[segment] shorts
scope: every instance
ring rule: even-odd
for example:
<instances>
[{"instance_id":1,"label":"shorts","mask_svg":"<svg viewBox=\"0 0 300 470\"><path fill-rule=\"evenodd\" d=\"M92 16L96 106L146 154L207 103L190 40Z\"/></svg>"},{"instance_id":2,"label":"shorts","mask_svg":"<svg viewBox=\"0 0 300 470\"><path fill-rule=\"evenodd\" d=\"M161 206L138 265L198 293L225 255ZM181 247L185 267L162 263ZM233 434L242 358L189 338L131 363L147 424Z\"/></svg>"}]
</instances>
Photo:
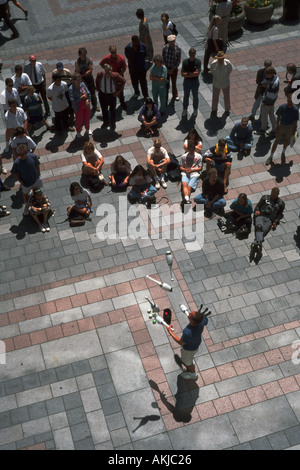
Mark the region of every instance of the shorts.
<instances>
[{"instance_id":1,"label":"shorts","mask_svg":"<svg viewBox=\"0 0 300 470\"><path fill-rule=\"evenodd\" d=\"M33 125L34 124L38 122L41 122L43 120L43 116L41 115L37 116L31 116L31 117L29 116L28 122Z\"/></svg>"},{"instance_id":2,"label":"shorts","mask_svg":"<svg viewBox=\"0 0 300 470\"><path fill-rule=\"evenodd\" d=\"M38 178L33 185L26 187L22 185L21 187L23 195L24 194L29 194L32 189L42 188L42 181L41 177L38 177Z\"/></svg>"},{"instance_id":3,"label":"shorts","mask_svg":"<svg viewBox=\"0 0 300 470\"><path fill-rule=\"evenodd\" d=\"M191 366L193 363L193 359L199 348L193 351L186 350L182 348L181 349L181 359L184 365L187 366Z\"/></svg>"},{"instance_id":4,"label":"shorts","mask_svg":"<svg viewBox=\"0 0 300 470\"><path fill-rule=\"evenodd\" d=\"M279 142L282 139L289 141L290 141L290 139L294 134L293 129L294 131L294 125L293 123L289 125L285 125L281 124L279 126L278 132L276 136L276 138Z\"/></svg>"},{"instance_id":5,"label":"shorts","mask_svg":"<svg viewBox=\"0 0 300 470\"><path fill-rule=\"evenodd\" d=\"M196 190L200 178L200 174L199 177L191 177L191 178L185 174L182 174L181 177L181 182L184 183L185 183L193 189Z\"/></svg>"}]
</instances>

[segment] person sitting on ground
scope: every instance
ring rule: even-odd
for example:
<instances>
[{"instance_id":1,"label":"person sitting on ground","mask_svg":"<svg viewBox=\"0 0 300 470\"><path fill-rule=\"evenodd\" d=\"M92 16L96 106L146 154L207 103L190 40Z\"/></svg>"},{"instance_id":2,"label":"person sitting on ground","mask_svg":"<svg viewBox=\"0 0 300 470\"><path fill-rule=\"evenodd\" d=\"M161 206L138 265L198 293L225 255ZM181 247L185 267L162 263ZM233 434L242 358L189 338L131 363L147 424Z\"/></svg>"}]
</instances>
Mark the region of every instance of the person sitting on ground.
<instances>
[{"instance_id":1,"label":"person sitting on ground","mask_svg":"<svg viewBox=\"0 0 300 470\"><path fill-rule=\"evenodd\" d=\"M155 105L152 99L149 97L145 99L145 103L142 107L140 111L138 116L138 120L142 123L141 126L141 131L152 134L153 135L157 133L157 126L160 119L160 114L157 105Z\"/></svg>"},{"instance_id":2,"label":"person sitting on ground","mask_svg":"<svg viewBox=\"0 0 300 470\"><path fill-rule=\"evenodd\" d=\"M154 196L157 191L155 187L152 183L152 178L146 169L144 169L142 165L137 165L133 170L129 178L128 185L132 187L128 195L130 202L135 203L137 202L148 205L154 202L155 198Z\"/></svg>"},{"instance_id":3,"label":"person sitting on ground","mask_svg":"<svg viewBox=\"0 0 300 470\"><path fill-rule=\"evenodd\" d=\"M43 115L42 100L39 94L35 92L34 86L30 85L27 89L27 94L24 99L24 110L27 115L27 131L29 135L33 125L37 123L41 123L46 127L48 131L53 130L53 127L48 124Z\"/></svg>"},{"instance_id":4,"label":"person sitting on ground","mask_svg":"<svg viewBox=\"0 0 300 470\"><path fill-rule=\"evenodd\" d=\"M109 176L111 188L117 191L122 191L126 190L131 172L131 166L129 162L121 155L117 155L114 161L111 165L110 174Z\"/></svg>"},{"instance_id":5,"label":"person sitting on ground","mask_svg":"<svg viewBox=\"0 0 300 470\"><path fill-rule=\"evenodd\" d=\"M226 223L220 225L222 226L221 230L226 232L229 228L230 231L236 232L243 227L246 229L249 235L251 231L252 221L252 217L253 209L252 204L245 193L240 193L238 197L231 203L230 207L231 211L225 214Z\"/></svg>"},{"instance_id":6,"label":"person sitting on ground","mask_svg":"<svg viewBox=\"0 0 300 470\"><path fill-rule=\"evenodd\" d=\"M202 193L196 196L194 200L196 204L204 204L204 216L208 218L212 217L213 213L223 216L225 215L224 208L226 204L224 197L224 183L221 178L218 177L217 169L213 167L210 171L208 176L203 180L202 187Z\"/></svg>"},{"instance_id":7,"label":"person sitting on ground","mask_svg":"<svg viewBox=\"0 0 300 470\"><path fill-rule=\"evenodd\" d=\"M7 174L7 170L3 167L3 165L1 150L1 145L0 147L0 174L3 173L3 174Z\"/></svg>"},{"instance_id":8,"label":"person sitting on ground","mask_svg":"<svg viewBox=\"0 0 300 470\"><path fill-rule=\"evenodd\" d=\"M223 173L224 189L226 195L228 191L227 186L228 180L231 170L231 166L232 158L231 153L226 143L225 139L220 139L216 146L212 147L204 154L203 158L203 162L206 163L206 173L209 174L211 168L216 168L218 173Z\"/></svg>"},{"instance_id":9,"label":"person sitting on ground","mask_svg":"<svg viewBox=\"0 0 300 470\"><path fill-rule=\"evenodd\" d=\"M250 155L253 142L253 130L252 126L248 124L248 117L243 117L239 123L236 123L230 133L230 135L225 138L229 151L241 153L245 156Z\"/></svg>"},{"instance_id":10,"label":"person sitting on ground","mask_svg":"<svg viewBox=\"0 0 300 470\"><path fill-rule=\"evenodd\" d=\"M250 257L250 262L254 260L256 265L262 256L262 244L266 236L271 229L275 230L283 217L283 213L285 208L285 203L279 197L280 191L278 187L273 187L270 195L263 195L255 207L254 212L255 241L251 244Z\"/></svg>"},{"instance_id":11,"label":"person sitting on ground","mask_svg":"<svg viewBox=\"0 0 300 470\"><path fill-rule=\"evenodd\" d=\"M32 138L27 135L26 134L25 129L20 126L15 129L14 133L14 137L12 141L11 145L13 152L13 160L15 161L17 157L18 159L18 154L17 149L20 144L26 144L29 152L33 154L36 148L36 144L32 139Z\"/></svg>"},{"instance_id":12,"label":"person sitting on ground","mask_svg":"<svg viewBox=\"0 0 300 470\"><path fill-rule=\"evenodd\" d=\"M160 189L160 185L161 186L166 189L167 185L165 181L165 176L168 164L170 163L170 159L168 154L166 150L161 146L161 142L157 137L154 141L153 146L148 150L147 157L147 167L154 179L156 189Z\"/></svg>"},{"instance_id":13,"label":"person sitting on ground","mask_svg":"<svg viewBox=\"0 0 300 470\"><path fill-rule=\"evenodd\" d=\"M100 173L104 163L104 160L102 156L98 150L97 150L92 142L88 141L89 142L85 142L81 156L82 162L82 174L87 176L90 178L95 178L93 177L99 178L100 182L107 186L109 184L105 180L104 176Z\"/></svg>"},{"instance_id":14,"label":"person sitting on ground","mask_svg":"<svg viewBox=\"0 0 300 470\"><path fill-rule=\"evenodd\" d=\"M195 151L195 145L193 141L189 141L188 146L188 151L182 156L180 165L181 177L183 201L184 204L191 204L190 198L191 192L196 190L200 177L200 173L202 169L202 158L201 154Z\"/></svg>"},{"instance_id":15,"label":"person sitting on ground","mask_svg":"<svg viewBox=\"0 0 300 470\"><path fill-rule=\"evenodd\" d=\"M199 134L198 133L195 128L191 128L188 133L186 137L184 139L184 146L183 146L185 151L188 151L188 145L189 141L195 142L194 143L195 147L195 151L198 153L201 153L202 151L202 147L203 141Z\"/></svg>"},{"instance_id":16,"label":"person sitting on ground","mask_svg":"<svg viewBox=\"0 0 300 470\"><path fill-rule=\"evenodd\" d=\"M70 193L71 197L75 204L68 208L68 214L70 214L72 209L86 218L88 218L90 214L92 206L92 200L89 192L84 188L82 188L80 184L76 182L72 182L70 186Z\"/></svg>"},{"instance_id":17,"label":"person sitting on ground","mask_svg":"<svg viewBox=\"0 0 300 470\"><path fill-rule=\"evenodd\" d=\"M43 194L42 190L39 188L33 190L32 194L29 199L28 206L29 204L29 213L35 221L43 233L51 231L48 223L49 213L50 209L51 211L51 206L49 200L46 195ZM40 216L42 216L43 220L40 220Z\"/></svg>"}]
</instances>

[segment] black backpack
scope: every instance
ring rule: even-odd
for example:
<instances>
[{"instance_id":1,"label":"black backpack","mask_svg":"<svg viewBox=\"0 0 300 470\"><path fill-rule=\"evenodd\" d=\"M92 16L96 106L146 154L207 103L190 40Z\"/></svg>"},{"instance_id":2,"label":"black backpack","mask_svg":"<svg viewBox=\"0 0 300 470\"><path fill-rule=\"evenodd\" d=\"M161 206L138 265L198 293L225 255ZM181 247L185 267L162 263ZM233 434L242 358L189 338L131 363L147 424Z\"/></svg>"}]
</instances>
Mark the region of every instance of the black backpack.
<instances>
[{"instance_id":1,"label":"black backpack","mask_svg":"<svg viewBox=\"0 0 300 470\"><path fill-rule=\"evenodd\" d=\"M172 28L169 28L173 33L176 37L178 35L178 31L177 30L176 25L175 23L171 21L172 26L170 27Z\"/></svg>"},{"instance_id":2,"label":"black backpack","mask_svg":"<svg viewBox=\"0 0 300 470\"><path fill-rule=\"evenodd\" d=\"M171 182L181 181L181 175L180 166L178 161L174 155L170 154L169 153L170 161L170 162L167 167L166 171L168 178Z\"/></svg>"}]
</instances>

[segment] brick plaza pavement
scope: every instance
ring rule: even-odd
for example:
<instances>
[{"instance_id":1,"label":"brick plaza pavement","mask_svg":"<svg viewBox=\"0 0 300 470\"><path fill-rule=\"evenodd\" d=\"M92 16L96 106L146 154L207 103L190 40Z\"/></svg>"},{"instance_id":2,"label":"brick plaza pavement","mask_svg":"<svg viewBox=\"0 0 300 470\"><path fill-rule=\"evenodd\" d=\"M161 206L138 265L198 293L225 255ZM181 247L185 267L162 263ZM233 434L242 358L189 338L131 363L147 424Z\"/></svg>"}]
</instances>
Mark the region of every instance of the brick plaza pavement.
<instances>
[{"instance_id":1,"label":"brick plaza pavement","mask_svg":"<svg viewBox=\"0 0 300 470\"><path fill-rule=\"evenodd\" d=\"M183 240L176 238L176 223L172 239L136 239L100 240L96 233L100 218L95 212L98 205L105 203L114 205L118 216L122 202L108 187L93 196L94 213L91 221L81 228L71 229L64 221L70 200L68 189L70 182L80 180L81 168L80 153L84 140L75 141L73 132L61 140L38 129L35 134L45 190L56 212L50 223L52 231L44 236L27 218L23 218L22 198L17 184L9 192L1 193L1 203L8 205L11 215L0 222L1 270L0 301L0 338L6 346L6 364L0 364L0 449L195 450L210 449L300 449L300 369L296 347L300 338L299 303L299 246L294 239L299 224L300 144L288 149L288 164L283 167L276 165L270 170L263 165L271 145L269 139L255 137L252 155L241 160L234 158L226 206L241 192L246 192L254 204L276 184L286 205L284 221L264 242L263 257L258 265L249 264L249 248L254 234L242 242L217 230L216 218L205 220L205 242L201 250L189 252ZM14 65L26 61L29 53L35 52L46 68L48 81L58 59L72 70L78 47L84 44L97 65L113 41L120 53L138 27L134 17L136 2L102 2L103 22L99 21L99 2L62 1L40 2L27 1L30 13L28 21L16 22L22 37L4 43L1 49L3 66L2 80L13 74ZM245 25L244 34L231 44L228 55L234 66L231 83L233 112L226 121L220 117L217 127L210 119L211 85L201 78L199 113L195 124L203 137L204 150L226 135L243 114L250 114L255 87L256 71L267 57L272 60L283 83L286 62L300 63L300 35L297 25L283 25L276 16L269 28L253 29ZM193 309L203 303L213 311L196 360L199 376L197 382L183 381L173 355L179 350L163 329L148 320L146 295L162 308L170 306L174 313L174 328L178 335L187 322L178 305L183 302ZM100 130L101 112L92 118L93 139L104 158L104 176L108 176L110 164L119 152L132 163L145 164L145 154L152 141L138 135L137 105L131 98L133 92L128 75L125 94L129 104L128 114L118 114L117 136ZM179 30L178 42L186 58L189 46L196 46L203 59L201 40L207 24L205 2L190 1L174 5L174 18ZM168 109L168 115L160 130L162 145L178 157L182 152L183 138L194 121L180 122L183 95L182 82L178 77L180 101ZM149 14L156 53L161 51L162 43L156 12L164 9L161 3L153 2ZM160 189L156 198L162 207L167 200L174 204L180 201L179 184L169 182L167 190ZM146 274L173 284L173 292L167 293L145 278ZM171 282L165 254L169 249L173 252L175 281ZM125 28L119 27L120 13L126 9L128 16ZM2 110L0 129L2 149L5 141ZM4 167L10 170L13 158L4 155ZM282 83L278 103L284 100ZM91 26L87 34L82 18ZM38 18L40 26L32 31ZM146 2L139 2L146 9Z\"/></svg>"}]
</instances>

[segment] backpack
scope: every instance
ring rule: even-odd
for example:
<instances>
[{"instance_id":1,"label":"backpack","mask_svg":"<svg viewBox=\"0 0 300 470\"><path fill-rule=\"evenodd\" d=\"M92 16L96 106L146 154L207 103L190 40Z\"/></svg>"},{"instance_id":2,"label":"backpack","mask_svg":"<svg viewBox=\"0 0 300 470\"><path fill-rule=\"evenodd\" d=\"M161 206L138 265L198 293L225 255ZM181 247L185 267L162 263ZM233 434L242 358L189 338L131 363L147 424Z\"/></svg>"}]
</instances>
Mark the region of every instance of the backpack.
<instances>
[{"instance_id":1,"label":"backpack","mask_svg":"<svg viewBox=\"0 0 300 470\"><path fill-rule=\"evenodd\" d=\"M177 30L176 25L175 23L171 21L172 26L170 27L172 28L169 28L173 33L176 37L178 35L178 31Z\"/></svg>"},{"instance_id":2,"label":"backpack","mask_svg":"<svg viewBox=\"0 0 300 470\"><path fill-rule=\"evenodd\" d=\"M68 219L70 227L74 227L81 226L85 225L85 222L86 218L74 210L72 208L68 215Z\"/></svg>"},{"instance_id":3,"label":"backpack","mask_svg":"<svg viewBox=\"0 0 300 470\"><path fill-rule=\"evenodd\" d=\"M168 178L171 182L181 181L181 177L180 166L178 161L174 155L170 154L169 153L170 161L170 162L167 167L166 171Z\"/></svg>"}]
</instances>

